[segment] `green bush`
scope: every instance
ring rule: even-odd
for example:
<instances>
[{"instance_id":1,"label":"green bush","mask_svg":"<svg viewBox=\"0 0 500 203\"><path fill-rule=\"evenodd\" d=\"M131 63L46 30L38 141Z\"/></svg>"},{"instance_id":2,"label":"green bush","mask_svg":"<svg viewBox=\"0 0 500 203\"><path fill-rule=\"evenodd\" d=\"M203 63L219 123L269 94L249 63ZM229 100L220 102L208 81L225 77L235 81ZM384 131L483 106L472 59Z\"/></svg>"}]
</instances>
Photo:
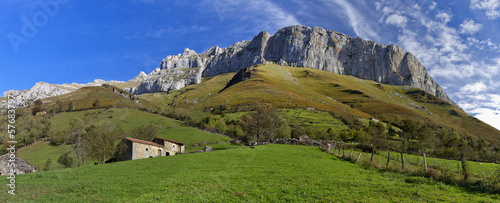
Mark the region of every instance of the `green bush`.
<instances>
[{"instance_id":1,"label":"green bush","mask_svg":"<svg viewBox=\"0 0 500 203\"><path fill-rule=\"evenodd\" d=\"M69 156L69 152L67 152L63 154L57 159L58 163L62 165L66 168L68 168L72 167L73 163L74 163L74 159L73 158Z\"/></svg>"}]
</instances>

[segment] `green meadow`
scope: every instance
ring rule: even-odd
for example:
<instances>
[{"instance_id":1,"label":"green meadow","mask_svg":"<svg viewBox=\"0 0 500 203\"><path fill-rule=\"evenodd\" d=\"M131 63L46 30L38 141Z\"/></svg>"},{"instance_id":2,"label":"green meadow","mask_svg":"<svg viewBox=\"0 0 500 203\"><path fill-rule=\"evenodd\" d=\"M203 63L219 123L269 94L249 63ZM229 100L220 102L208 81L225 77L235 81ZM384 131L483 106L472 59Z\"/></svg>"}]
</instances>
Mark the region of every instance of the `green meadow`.
<instances>
[{"instance_id":1,"label":"green meadow","mask_svg":"<svg viewBox=\"0 0 500 203\"><path fill-rule=\"evenodd\" d=\"M336 156L322 151L315 147L284 145L269 145L193 154L186 154L167 157L161 157L77 168L73 168L20 175L16 178L16 196L9 195L5 184L1 185L0 201L23 202L175 202L284 202L288 201L327 202L500 202L500 194L489 194L470 191L464 188L445 184L428 178L408 176L403 174L366 168L361 165L342 160Z\"/></svg>"},{"instance_id":2,"label":"green meadow","mask_svg":"<svg viewBox=\"0 0 500 203\"><path fill-rule=\"evenodd\" d=\"M164 138L178 141L186 144L186 152L203 149L207 144L214 149L224 149L236 147L240 145L233 145L228 142L231 139L225 136L208 132L195 128L186 126L183 122L155 114L150 113L135 109L121 108L112 108L110 109L95 109L73 112L66 112L60 113L50 118L54 131L63 131L69 129L69 124L71 119L76 117L82 119L87 125L96 124L105 120L109 120L114 123L118 124L123 129L125 137L135 127L153 122L157 123L160 128L158 136ZM46 161L50 158L52 160L51 169L57 169L63 168L57 161L58 157L69 151L72 152L72 147L69 145L64 145L54 146L50 145L48 141L38 141L33 144L20 149L16 155L41 169L45 166ZM88 159L87 165L95 163L95 159Z\"/></svg>"}]
</instances>

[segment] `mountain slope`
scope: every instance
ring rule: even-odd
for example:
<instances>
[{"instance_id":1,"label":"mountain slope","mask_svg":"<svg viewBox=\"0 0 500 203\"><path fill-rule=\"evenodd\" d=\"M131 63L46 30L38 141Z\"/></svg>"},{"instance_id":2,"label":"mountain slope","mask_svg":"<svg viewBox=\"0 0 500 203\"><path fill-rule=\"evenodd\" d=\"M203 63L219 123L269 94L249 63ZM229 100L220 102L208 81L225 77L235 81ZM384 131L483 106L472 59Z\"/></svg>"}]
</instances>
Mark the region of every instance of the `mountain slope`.
<instances>
[{"instance_id":1,"label":"mountain slope","mask_svg":"<svg viewBox=\"0 0 500 203\"><path fill-rule=\"evenodd\" d=\"M75 91L80 88L87 87L100 86L104 84L118 85L122 88L132 85L136 81L131 81L131 83L127 83L120 81L106 81L99 79L95 79L94 81L86 84L79 84L75 83L69 84L53 84L42 82L38 82L31 88L27 90L21 91L15 90L11 90L4 92L2 97L0 97L0 112L3 113L8 106L7 105L8 97L13 98L13 105L19 108L22 107L28 106L35 101L40 99L67 94Z\"/></svg>"},{"instance_id":2,"label":"mountain slope","mask_svg":"<svg viewBox=\"0 0 500 203\"><path fill-rule=\"evenodd\" d=\"M266 32L261 32L250 41L242 41L234 44L227 48L213 47L201 54L196 54L193 50L186 49L182 55L169 56L161 62L161 69L153 71L155 76L144 82L136 88L129 90L135 94L139 94L173 90L201 82L201 77L208 77L231 72L257 64L270 63L296 67L308 67L375 81L386 84L399 85L407 85L424 90L454 105L454 103L439 85L435 83L426 70L413 55L392 44L387 46L364 40L360 38L353 38L341 33L330 30L326 30L320 27L310 28L306 26L294 26L281 29L273 36Z\"/></svg>"},{"instance_id":3,"label":"mountain slope","mask_svg":"<svg viewBox=\"0 0 500 203\"><path fill-rule=\"evenodd\" d=\"M488 125L469 115L462 110L435 96L422 90L408 86L396 86L381 84L376 82L314 69L289 67L269 64L264 64L241 70L239 74L233 73L215 76L200 84L189 86L179 90L173 91L169 94L149 94L138 96L146 100L152 100L163 101L156 104L167 110L172 109L187 112L205 112L219 108L223 105L227 105L233 111L247 111L256 103L268 103L280 108L300 108L313 107L317 110L331 112L338 116L352 116L356 118L375 118L379 120L394 122L400 120L409 119L457 130L462 133L496 144L500 144L500 131ZM227 86L231 80L241 80L232 82L232 86ZM246 75L246 77L238 79L238 75ZM240 74L242 72L249 72L246 74Z\"/></svg>"}]
</instances>

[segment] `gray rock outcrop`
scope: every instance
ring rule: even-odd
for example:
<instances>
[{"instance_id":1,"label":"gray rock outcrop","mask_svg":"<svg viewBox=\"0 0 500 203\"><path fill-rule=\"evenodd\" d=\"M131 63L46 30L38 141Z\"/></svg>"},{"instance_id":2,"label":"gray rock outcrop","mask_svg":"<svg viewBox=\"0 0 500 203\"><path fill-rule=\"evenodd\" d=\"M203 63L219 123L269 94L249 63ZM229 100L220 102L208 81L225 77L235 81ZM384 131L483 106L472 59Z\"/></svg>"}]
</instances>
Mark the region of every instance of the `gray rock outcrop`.
<instances>
[{"instance_id":1,"label":"gray rock outcrop","mask_svg":"<svg viewBox=\"0 0 500 203\"><path fill-rule=\"evenodd\" d=\"M95 86L100 86L103 84L113 84L124 83L121 81L106 81L99 79L95 79L94 81L86 84L79 84L75 83L69 84L53 84L42 82L37 83L30 89L22 91L12 90L7 91L3 93L4 98L11 95L13 103L12 104L17 108L27 106L37 100L60 95L66 94L74 91L82 87ZM8 107L8 100L0 100L0 115L2 115Z\"/></svg>"},{"instance_id":2,"label":"gray rock outcrop","mask_svg":"<svg viewBox=\"0 0 500 203\"><path fill-rule=\"evenodd\" d=\"M132 88L128 91L135 94L148 93L178 89L191 84L201 83L201 77L208 77L235 71L258 64L269 63L297 67L308 67L375 81L381 83L395 85L407 85L424 90L444 100L456 105L446 94L442 88L432 79L425 68L412 54L393 44L387 46L370 41L366 41L360 38L354 38L338 32L317 27L312 28L299 25L283 28L271 35L265 31L261 32L250 41L242 41L225 48L214 47L198 55L192 50L186 49L182 55L169 56L161 62L161 68L150 73L145 81L136 88Z\"/></svg>"}]
</instances>

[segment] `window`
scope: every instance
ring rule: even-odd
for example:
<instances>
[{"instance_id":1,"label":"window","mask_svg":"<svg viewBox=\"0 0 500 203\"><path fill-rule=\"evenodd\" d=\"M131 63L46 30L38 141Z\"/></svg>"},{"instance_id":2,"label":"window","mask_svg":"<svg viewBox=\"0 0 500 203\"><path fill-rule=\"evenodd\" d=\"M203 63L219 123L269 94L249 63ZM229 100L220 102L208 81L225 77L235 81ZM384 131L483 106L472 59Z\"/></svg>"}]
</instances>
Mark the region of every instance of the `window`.
<instances>
[{"instance_id":1,"label":"window","mask_svg":"<svg viewBox=\"0 0 500 203\"><path fill-rule=\"evenodd\" d=\"M172 149L175 149L175 145L172 145Z\"/></svg>"},{"instance_id":2,"label":"window","mask_svg":"<svg viewBox=\"0 0 500 203\"><path fill-rule=\"evenodd\" d=\"M150 150L147 148L145 148L145 151L148 152Z\"/></svg>"}]
</instances>

